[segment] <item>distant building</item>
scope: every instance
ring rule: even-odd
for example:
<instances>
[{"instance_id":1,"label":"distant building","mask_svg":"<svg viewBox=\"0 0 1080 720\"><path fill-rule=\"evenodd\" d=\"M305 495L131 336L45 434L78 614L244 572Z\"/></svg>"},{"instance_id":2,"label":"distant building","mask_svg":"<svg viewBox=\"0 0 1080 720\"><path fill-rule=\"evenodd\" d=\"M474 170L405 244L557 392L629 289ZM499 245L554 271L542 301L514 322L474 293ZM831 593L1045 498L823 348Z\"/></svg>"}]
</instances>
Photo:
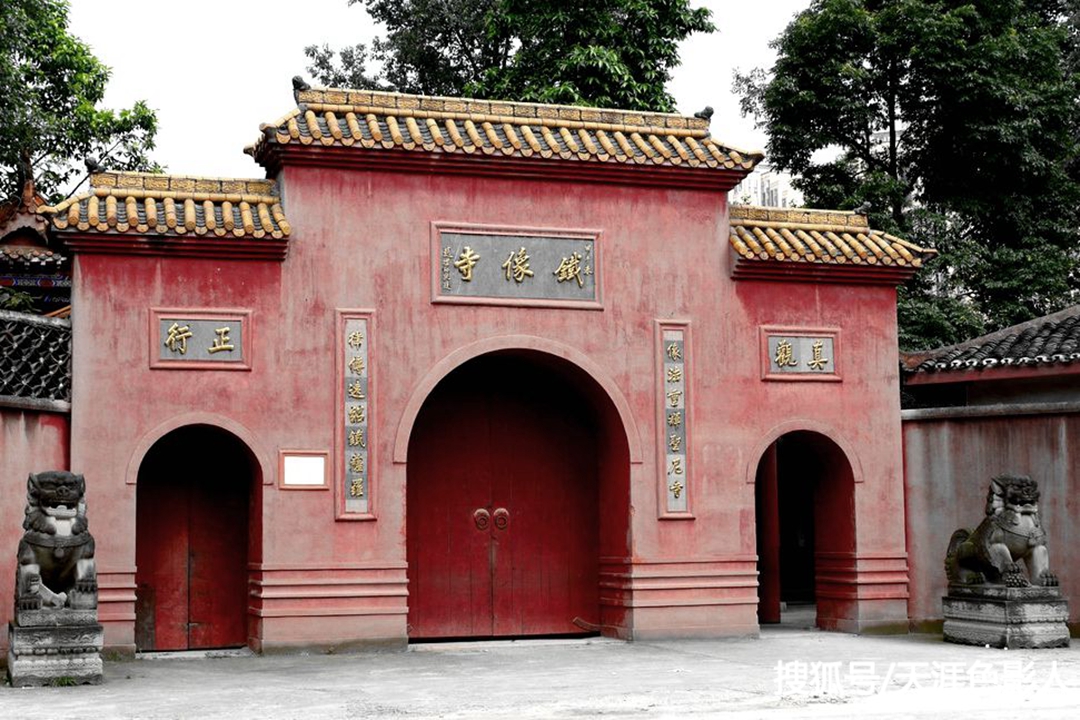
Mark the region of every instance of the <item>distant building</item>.
<instances>
[{"instance_id":1,"label":"distant building","mask_svg":"<svg viewBox=\"0 0 1080 720\"><path fill-rule=\"evenodd\" d=\"M778 170L767 162L761 162L732 192L733 199L736 203L769 207L801 207L804 203L803 194L792 185L792 176L788 173Z\"/></svg>"}]
</instances>

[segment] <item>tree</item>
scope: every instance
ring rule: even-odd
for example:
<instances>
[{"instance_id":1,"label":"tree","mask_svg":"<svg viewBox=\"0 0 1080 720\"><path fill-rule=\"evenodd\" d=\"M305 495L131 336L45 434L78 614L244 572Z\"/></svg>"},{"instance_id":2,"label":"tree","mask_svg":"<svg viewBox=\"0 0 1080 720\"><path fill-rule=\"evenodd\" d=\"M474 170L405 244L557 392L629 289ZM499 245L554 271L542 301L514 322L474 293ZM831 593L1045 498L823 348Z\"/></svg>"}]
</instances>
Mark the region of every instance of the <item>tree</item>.
<instances>
[{"instance_id":1,"label":"tree","mask_svg":"<svg viewBox=\"0 0 1080 720\"><path fill-rule=\"evenodd\" d=\"M84 170L76 163L92 155L117 170L154 170L147 154L152 148L157 125L156 115L142 102L121 111L100 108L110 70L94 57L88 46L68 32L68 4L60 0L5 0L0 5L0 185L0 199L20 192L19 176L28 160L39 192L49 200L60 200L62 190Z\"/></svg>"},{"instance_id":2,"label":"tree","mask_svg":"<svg viewBox=\"0 0 1080 720\"><path fill-rule=\"evenodd\" d=\"M908 347L950 343L985 329L1010 325L1075 303L1080 282L1080 118L1077 58L1076 0L816 0L773 42L779 56L770 74L758 71L735 77L745 112L754 114L769 133L769 157L774 164L799 176L797 183L810 205L855 208L868 203L875 225L936 247L942 256L900 293L901 343Z\"/></svg>"},{"instance_id":3,"label":"tree","mask_svg":"<svg viewBox=\"0 0 1080 720\"><path fill-rule=\"evenodd\" d=\"M386 26L386 38L376 39L370 52L363 43L337 52L327 46L310 46L305 50L312 63L307 70L328 85L379 87L405 92L432 95L462 95L481 98L602 106L672 112L675 103L664 87L678 61L678 43L692 33L714 31L708 9L691 9L689 0L592 0L584 3L573 0L364 0L364 4L371 17ZM383 64L381 73L371 74L367 67L369 57Z\"/></svg>"}]
</instances>

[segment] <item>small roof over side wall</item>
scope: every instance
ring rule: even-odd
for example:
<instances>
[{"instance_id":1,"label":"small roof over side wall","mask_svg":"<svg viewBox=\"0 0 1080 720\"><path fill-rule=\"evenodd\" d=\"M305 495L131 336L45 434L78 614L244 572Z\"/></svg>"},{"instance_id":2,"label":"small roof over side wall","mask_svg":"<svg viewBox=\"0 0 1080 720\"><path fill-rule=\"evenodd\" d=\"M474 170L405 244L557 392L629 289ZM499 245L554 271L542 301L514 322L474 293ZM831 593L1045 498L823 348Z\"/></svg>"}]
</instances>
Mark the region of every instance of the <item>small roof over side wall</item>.
<instances>
[{"instance_id":1,"label":"small roof over side wall","mask_svg":"<svg viewBox=\"0 0 1080 720\"><path fill-rule=\"evenodd\" d=\"M711 172L713 184L723 177L728 188L743 177L763 158L762 153L737 150L711 138L707 118L595 108L410 95L366 90L312 89L300 84L294 93L298 106L276 121L261 126L262 137L246 150L273 172L282 148L350 149L355 153L370 151L385 158L440 157L444 163L491 158L488 165L513 164L525 173L549 162L575 163L576 179L591 179L586 168L660 168Z\"/></svg>"},{"instance_id":2,"label":"small roof over side wall","mask_svg":"<svg viewBox=\"0 0 1080 720\"><path fill-rule=\"evenodd\" d=\"M960 382L973 379L1015 377L1037 371L1041 374L1051 374L1080 365L1080 305L1075 305L1056 313L1035 319L953 345L925 351L901 353L901 367L909 383L932 382Z\"/></svg>"},{"instance_id":3,"label":"small roof over side wall","mask_svg":"<svg viewBox=\"0 0 1080 720\"><path fill-rule=\"evenodd\" d=\"M774 208L734 205L730 209L730 243L734 253L733 277L823 282L899 284L911 276L926 261L937 255L936 251L870 228L866 217L852 212L819 210Z\"/></svg>"},{"instance_id":4,"label":"small roof over side wall","mask_svg":"<svg viewBox=\"0 0 1080 720\"><path fill-rule=\"evenodd\" d=\"M284 259L287 248L286 240L291 231L273 180L198 177L129 172L106 172L91 175L91 190L39 211L48 218L52 229L63 237L68 247L77 252L160 254L191 257L227 255L259 259Z\"/></svg>"}]
</instances>

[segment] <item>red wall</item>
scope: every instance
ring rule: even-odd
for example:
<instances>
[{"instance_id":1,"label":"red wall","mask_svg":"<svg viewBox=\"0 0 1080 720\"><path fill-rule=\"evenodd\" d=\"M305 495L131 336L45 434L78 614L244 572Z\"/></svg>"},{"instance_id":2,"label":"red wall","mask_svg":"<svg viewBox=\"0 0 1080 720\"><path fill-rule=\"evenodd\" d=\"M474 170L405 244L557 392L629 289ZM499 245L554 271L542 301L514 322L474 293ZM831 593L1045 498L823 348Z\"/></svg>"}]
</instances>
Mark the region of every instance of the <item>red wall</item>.
<instances>
[{"instance_id":1,"label":"red wall","mask_svg":"<svg viewBox=\"0 0 1080 720\"><path fill-rule=\"evenodd\" d=\"M76 258L72 464L88 478L99 550L109 645L130 647L133 604L135 478L142 455L165 431L193 421L223 425L246 442L262 465L262 557L253 564L253 644L261 648L367 640L403 641L405 634L405 477L402 453L422 389L433 387L452 352L466 358L473 343L524 345L587 361L595 379L625 412L630 453L630 554L601 558L602 599L618 626L611 633L631 637L757 632L753 477L760 455L782 433L806 428L827 435L844 451L853 469L856 551L839 560L836 575L847 603L845 630L904 621L906 586L894 295L893 288L730 280L725 196L718 192L581 183L287 167L279 179L293 233L285 263L81 255ZM603 311L432 304L429 223L436 220L506 226L600 229ZM334 493L278 489L279 449L327 450L336 458L335 308L374 309L372 376L378 384L372 424L376 521L334 521ZM694 520L658 520L657 402L655 321L689 320L692 412L689 494ZM146 335L149 307L252 309L252 370L248 372L149 370ZM843 383L762 381L759 324L840 328ZM326 579L336 590L331 598L312 579Z\"/></svg>"},{"instance_id":2,"label":"red wall","mask_svg":"<svg viewBox=\"0 0 1080 720\"><path fill-rule=\"evenodd\" d=\"M0 552L6 560L0 579L0 626L4 627L13 619L15 561L18 544L23 534L22 525L26 503L27 479L29 474L49 470L68 470L69 424L67 414L0 408L0 509ZM91 533L96 535L102 528L97 519L95 507L91 498L88 512ZM6 654L8 640L6 631L0 639L0 653Z\"/></svg>"}]
</instances>

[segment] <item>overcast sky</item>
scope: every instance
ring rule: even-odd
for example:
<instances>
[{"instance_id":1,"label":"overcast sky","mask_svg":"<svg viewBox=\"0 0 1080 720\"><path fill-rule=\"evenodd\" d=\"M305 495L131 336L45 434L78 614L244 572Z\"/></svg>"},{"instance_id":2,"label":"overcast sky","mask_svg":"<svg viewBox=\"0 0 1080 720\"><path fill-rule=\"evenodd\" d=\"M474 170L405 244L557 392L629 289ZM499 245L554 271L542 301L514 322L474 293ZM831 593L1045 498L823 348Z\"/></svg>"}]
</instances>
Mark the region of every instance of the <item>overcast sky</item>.
<instances>
[{"instance_id":1,"label":"overcast sky","mask_svg":"<svg viewBox=\"0 0 1080 720\"><path fill-rule=\"evenodd\" d=\"M303 46L326 43L336 47L370 39L378 33L360 4L349 7L347 0L303 0L297 3L274 0L71 0L70 27L113 72L104 104L121 109L142 98L158 112L159 128L154 156L170 173L213 176L262 177L262 170L241 150L257 138L259 124L273 121L294 107L290 79L297 73L309 78ZM745 149L763 149L766 140L750 119L740 117L737 100L730 91L733 68L771 67L773 56L768 44L810 0L699 0L692 5L710 7L719 32L706 36L693 36L679 49L682 62L669 87L681 113L690 114L713 105L712 135L725 143Z\"/></svg>"}]
</instances>

